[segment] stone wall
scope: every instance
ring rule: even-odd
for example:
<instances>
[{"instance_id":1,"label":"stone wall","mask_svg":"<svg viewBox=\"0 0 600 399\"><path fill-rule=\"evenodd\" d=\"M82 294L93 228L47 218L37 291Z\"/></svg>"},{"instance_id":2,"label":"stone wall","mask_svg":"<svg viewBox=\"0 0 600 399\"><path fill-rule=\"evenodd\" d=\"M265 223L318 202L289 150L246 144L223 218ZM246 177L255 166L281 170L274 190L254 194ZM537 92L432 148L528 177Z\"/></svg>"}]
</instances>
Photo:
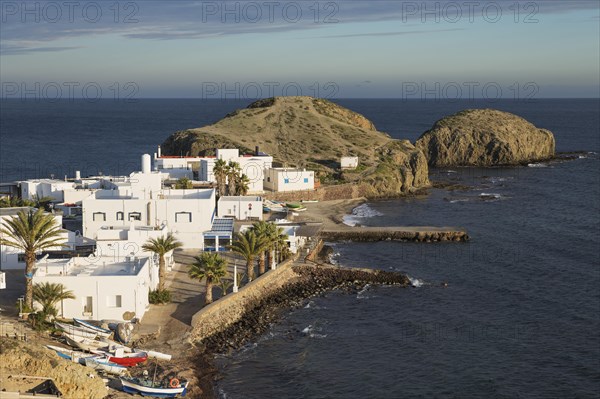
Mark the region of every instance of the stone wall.
<instances>
[{"instance_id":1,"label":"stone wall","mask_svg":"<svg viewBox=\"0 0 600 399\"><path fill-rule=\"evenodd\" d=\"M199 341L213 334L223 330L242 318L244 314L249 306L258 302L263 298L276 291L290 281L298 277L291 267L295 259L291 259L278 266L276 270L271 270L251 282L240 289L238 293L231 293L207 306L202 309L192 317L192 334L191 339L194 341Z\"/></svg>"},{"instance_id":2,"label":"stone wall","mask_svg":"<svg viewBox=\"0 0 600 399\"><path fill-rule=\"evenodd\" d=\"M323 201L339 199L349 199L360 198L363 193L358 184L351 183L337 185L325 186L310 190L287 192L273 192L264 194L263 197L270 200L283 201L317 200L319 201Z\"/></svg>"}]
</instances>

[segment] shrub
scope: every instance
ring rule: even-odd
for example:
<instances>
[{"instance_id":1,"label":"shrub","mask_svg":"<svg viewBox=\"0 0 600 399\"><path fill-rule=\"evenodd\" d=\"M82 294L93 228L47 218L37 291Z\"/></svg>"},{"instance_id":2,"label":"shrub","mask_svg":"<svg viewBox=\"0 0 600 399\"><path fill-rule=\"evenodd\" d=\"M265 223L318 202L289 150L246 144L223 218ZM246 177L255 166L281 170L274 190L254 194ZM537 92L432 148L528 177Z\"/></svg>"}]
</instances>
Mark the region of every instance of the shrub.
<instances>
[{"instance_id":1,"label":"shrub","mask_svg":"<svg viewBox=\"0 0 600 399\"><path fill-rule=\"evenodd\" d=\"M150 304L163 304L170 303L171 301L171 293L169 290L163 289L164 290L156 289L158 290L153 290L149 292L149 300Z\"/></svg>"}]
</instances>

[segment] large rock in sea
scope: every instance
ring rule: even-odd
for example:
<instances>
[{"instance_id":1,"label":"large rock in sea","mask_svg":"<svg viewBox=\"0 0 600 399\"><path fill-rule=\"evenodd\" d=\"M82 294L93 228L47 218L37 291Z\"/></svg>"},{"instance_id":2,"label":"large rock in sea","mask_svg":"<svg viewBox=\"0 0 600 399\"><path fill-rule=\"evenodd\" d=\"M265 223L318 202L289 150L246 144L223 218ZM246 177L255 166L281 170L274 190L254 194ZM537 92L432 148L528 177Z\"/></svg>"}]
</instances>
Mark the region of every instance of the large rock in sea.
<instances>
[{"instance_id":1,"label":"large rock in sea","mask_svg":"<svg viewBox=\"0 0 600 399\"><path fill-rule=\"evenodd\" d=\"M252 153L256 147L272 156L275 163L291 167L299 167L315 170L323 185L348 182L357 183L352 196L384 197L407 193L429 185L427 161L422 152L407 141L394 139L387 134L376 130L374 124L362 115L327 100L303 96L268 98L254 102L246 108L235 111L213 124L199 128L185 130L174 133L161 145L164 155L213 156L216 148L239 148L242 153ZM341 156L358 156L360 165L358 170L340 172L339 164Z\"/></svg>"},{"instance_id":2,"label":"large rock in sea","mask_svg":"<svg viewBox=\"0 0 600 399\"><path fill-rule=\"evenodd\" d=\"M553 134L547 130L538 128L523 118L510 113L489 109L473 109L463 111L437 121L432 128L423 134L416 142L416 146L424 152L430 167L514 165L543 160L555 157L555 142Z\"/></svg>"}]
</instances>

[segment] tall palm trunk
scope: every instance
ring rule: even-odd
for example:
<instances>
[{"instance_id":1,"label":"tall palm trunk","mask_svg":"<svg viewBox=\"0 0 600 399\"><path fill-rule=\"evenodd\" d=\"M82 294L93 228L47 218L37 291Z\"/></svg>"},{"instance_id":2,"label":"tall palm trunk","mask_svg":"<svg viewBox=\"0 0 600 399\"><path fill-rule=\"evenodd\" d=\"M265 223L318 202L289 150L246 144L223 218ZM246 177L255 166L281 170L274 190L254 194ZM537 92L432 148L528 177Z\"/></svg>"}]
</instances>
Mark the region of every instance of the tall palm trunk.
<instances>
[{"instance_id":1,"label":"tall palm trunk","mask_svg":"<svg viewBox=\"0 0 600 399\"><path fill-rule=\"evenodd\" d=\"M159 256L159 280L158 289L162 291L164 288L166 276L166 263L164 255Z\"/></svg>"},{"instance_id":2,"label":"tall palm trunk","mask_svg":"<svg viewBox=\"0 0 600 399\"><path fill-rule=\"evenodd\" d=\"M259 276L265 273L266 271L266 261L265 252L263 251L262 250L259 256Z\"/></svg>"},{"instance_id":3,"label":"tall palm trunk","mask_svg":"<svg viewBox=\"0 0 600 399\"><path fill-rule=\"evenodd\" d=\"M26 266L25 272L26 276L26 285L25 302L27 306L30 310L33 310L33 289L32 276L35 264L36 257L34 252L28 252L25 254Z\"/></svg>"},{"instance_id":4,"label":"tall palm trunk","mask_svg":"<svg viewBox=\"0 0 600 399\"><path fill-rule=\"evenodd\" d=\"M252 257L248 257L246 265L248 278L249 282L253 280L254 280L254 258Z\"/></svg>"},{"instance_id":5,"label":"tall palm trunk","mask_svg":"<svg viewBox=\"0 0 600 399\"><path fill-rule=\"evenodd\" d=\"M212 297L213 286L214 284L212 279L207 279L206 284L205 304L206 305L207 305L213 302L213 295Z\"/></svg>"}]
</instances>

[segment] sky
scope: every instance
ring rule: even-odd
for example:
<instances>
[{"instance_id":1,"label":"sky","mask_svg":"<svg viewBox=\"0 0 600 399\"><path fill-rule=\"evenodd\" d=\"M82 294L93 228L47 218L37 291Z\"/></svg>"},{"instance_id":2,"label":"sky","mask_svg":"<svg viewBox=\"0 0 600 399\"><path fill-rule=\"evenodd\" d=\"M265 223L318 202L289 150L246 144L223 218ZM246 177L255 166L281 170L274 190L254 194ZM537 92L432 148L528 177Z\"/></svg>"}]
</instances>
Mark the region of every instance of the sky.
<instances>
[{"instance_id":1,"label":"sky","mask_svg":"<svg viewBox=\"0 0 600 399\"><path fill-rule=\"evenodd\" d=\"M0 1L0 66L1 98L113 98L126 99L149 98L261 98L276 95L308 95L329 98L381 98L428 99L600 97L600 0L394 1L380 0L304 1Z\"/></svg>"}]
</instances>

